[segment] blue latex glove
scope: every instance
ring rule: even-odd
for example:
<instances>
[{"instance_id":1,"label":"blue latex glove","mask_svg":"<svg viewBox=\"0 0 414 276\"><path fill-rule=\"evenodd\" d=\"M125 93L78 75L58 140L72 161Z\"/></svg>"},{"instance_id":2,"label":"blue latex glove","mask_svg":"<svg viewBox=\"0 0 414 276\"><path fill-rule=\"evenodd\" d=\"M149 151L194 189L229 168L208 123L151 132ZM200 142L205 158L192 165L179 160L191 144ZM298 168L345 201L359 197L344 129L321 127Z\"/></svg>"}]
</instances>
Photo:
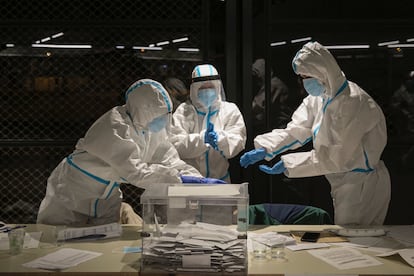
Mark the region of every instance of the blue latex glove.
<instances>
[{"instance_id":1,"label":"blue latex glove","mask_svg":"<svg viewBox=\"0 0 414 276\"><path fill-rule=\"evenodd\" d=\"M202 178L201 181L201 183L212 184L226 184L226 182L220 179L212 178Z\"/></svg>"},{"instance_id":2,"label":"blue latex glove","mask_svg":"<svg viewBox=\"0 0 414 276\"><path fill-rule=\"evenodd\" d=\"M282 160L278 161L273 167L270 167L266 165L260 165L259 168L262 171L268 174L279 174L283 173L286 169Z\"/></svg>"},{"instance_id":3,"label":"blue latex glove","mask_svg":"<svg viewBox=\"0 0 414 276\"><path fill-rule=\"evenodd\" d=\"M180 176L182 183L192 183L217 184L225 184L226 182L222 180L213 178L208 178L192 176L186 176L182 175Z\"/></svg>"},{"instance_id":4,"label":"blue latex glove","mask_svg":"<svg viewBox=\"0 0 414 276\"><path fill-rule=\"evenodd\" d=\"M204 136L205 143L209 144L216 150L218 150L217 142L218 140L218 135L214 130L214 124L211 123L211 121L208 125L208 126L205 133L205 138Z\"/></svg>"},{"instance_id":5,"label":"blue latex glove","mask_svg":"<svg viewBox=\"0 0 414 276\"><path fill-rule=\"evenodd\" d=\"M262 160L265 158L266 152L264 148L260 148L258 149L252 150L243 154L240 159L240 165L245 168L250 165L257 163L257 162Z\"/></svg>"}]
</instances>

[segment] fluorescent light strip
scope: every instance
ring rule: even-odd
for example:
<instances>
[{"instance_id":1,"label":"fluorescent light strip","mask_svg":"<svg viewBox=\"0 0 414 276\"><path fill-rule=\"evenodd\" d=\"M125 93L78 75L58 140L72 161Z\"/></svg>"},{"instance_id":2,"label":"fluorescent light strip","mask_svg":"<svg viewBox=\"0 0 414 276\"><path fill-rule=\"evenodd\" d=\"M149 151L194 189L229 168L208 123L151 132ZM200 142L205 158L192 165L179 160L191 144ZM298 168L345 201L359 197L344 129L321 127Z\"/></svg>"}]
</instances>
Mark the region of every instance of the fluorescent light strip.
<instances>
[{"instance_id":1,"label":"fluorescent light strip","mask_svg":"<svg viewBox=\"0 0 414 276\"><path fill-rule=\"evenodd\" d=\"M40 40L42 41L40 42L45 42L51 40L51 39L52 38L48 37Z\"/></svg>"},{"instance_id":2,"label":"fluorescent light strip","mask_svg":"<svg viewBox=\"0 0 414 276\"><path fill-rule=\"evenodd\" d=\"M118 45L114 47L117 49L125 49L125 46L121 45Z\"/></svg>"},{"instance_id":3,"label":"fluorescent light strip","mask_svg":"<svg viewBox=\"0 0 414 276\"><path fill-rule=\"evenodd\" d=\"M58 48L75 49L91 49L92 47L92 45L72 45L54 44L32 44L32 47L37 48Z\"/></svg>"},{"instance_id":4,"label":"fluorescent light strip","mask_svg":"<svg viewBox=\"0 0 414 276\"><path fill-rule=\"evenodd\" d=\"M160 46L167 45L171 42L168 41L162 41L164 42L160 42L156 43L156 46Z\"/></svg>"},{"instance_id":5,"label":"fluorescent light strip","mask_svg":"<svg viewBox=\"0 0 414 276\"><path fill-rule=\"evenodd\" d=\"M414 44L393 44L391 45L386 46L389 48L414 48Z\"/></svg>"},{"instance_id":6,"label":"fluorescent light strip","mask_svg":"<svg viewBox=\"0 0 414 276\"><path fill-rule=\"evenodd\" d=\"M291 43L296 43L300 42L309 41L313 38L311 37L304 37L306 38L302 38L291 40Z\"/></svg>"},{"instance_id":7,"label":"fluorescent light strip","mask_svg":"<svg viewBox=\"0 0 414 276\"><path fill-rule=\"evenodd\" d=\"M410 39L406 39L406 42L414 42L414 38L408 38Z\"/></svg>"},{"instance_id":8,"label":"fluorescent light strip","mask_svg":"<svg viewBox=\"0 0 414 276\"><path fill-rule=\"evenodd\" d=\"M330 46L325 46L325 48L330 49L367 49L371 47L368 45L332 45Z\"/></svg>"},{"instance_id":9,"label":"fluorescent light strip","mask_svg":"<svg viewBox=\"0 0 414 276\"><path fill-rule=\"evenodd\" d=\"M201 51L197 48L178 48L178 51L189 52L198 52Z\"/></svg>"},{"instance_id":10,"label":"fluorescent light strip","mask_svg":"<svg viewBox=\"0 0 414 276\"><path fill-rule=\"evenodd\" d=\"M398 40L394 40L396 41L382 42L377 44L378 47L379 45L379 47L393 44L397 44L401 42Z\"/></svg>"},{"instance_id":11,"label":"fluorescent light strip","mask_svg":"<svg viewBox=\"0 0 414 276\"><path fill-rule=\"evenodd\" d=\"M180 38L172 40L173 43L184 42L182 41L187 41L190 39L187 37L182 37L184 38Z\"/></svg>"},{"instance_id":12,"label":"fluorescent light strip","mask_svg":"<svg viewBox=\"0 0 414 276\"><path fill-rule=\"evenodd\" d=\"M55 34L51 36L53 39L59 37L63 36L65 34L62 32Z\"/></svg>"},{"instance_id":13,"label":"fluorescent light strip","mask_svg":"<svg viewBox=\"0 0 414 276\"><path fill-rule=\"evenodd\" d=\"M273 47L274 46L276 46L285 45L286 43L286 41L283 41L279 42L274 42L269 45Z\"/></svg>"},{"instance_id":14,"label":"fluorescent light strip","mask_svg":"<svg viewBox=\"0 0 414 276\"><path fill-rule=\"evenodd\" d=\"M137 50L162 50L162 47L153 47L137 46L133 46L132 49Z\"/></svg>"},{"instance_id":15,"label":"fluorescent light strip","mask_svg":"<svg viewBox=\"0 0 414 276\"><path fill-rule=\"evenodd\" d=\"M14 44L9 43L7 44L6 45L7 48L11 48L15 46Z\"/></svg>"}]
</instances>

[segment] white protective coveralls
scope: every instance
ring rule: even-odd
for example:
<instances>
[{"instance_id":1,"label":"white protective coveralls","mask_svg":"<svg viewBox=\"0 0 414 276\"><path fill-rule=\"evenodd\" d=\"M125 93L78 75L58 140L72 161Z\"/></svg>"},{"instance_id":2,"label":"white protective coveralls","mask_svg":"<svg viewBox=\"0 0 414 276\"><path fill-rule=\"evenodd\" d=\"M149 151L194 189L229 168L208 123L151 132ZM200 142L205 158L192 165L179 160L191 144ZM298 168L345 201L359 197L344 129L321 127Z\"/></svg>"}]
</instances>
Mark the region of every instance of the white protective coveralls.
<instances>
[{"instance_id":1,"label":"white protective coveralls","mask_svg":"<svg viewBox=\"0 0 414 276\"><path fill-rule=\"evenodd\" d=\"M236 104L224 100L224 91L220 77L216 69L212 65L206 64L196 66L192 73L192 83L190 87L190 95L191 103L186 102L181 104L173 114L173 129L172 142L179 153L182 159L199 170L204 177L217 178L225 181L231 183L230 176L228 170L229 165L228 159L233 158L245 148L246 138L246 129L244 120L240 111ZM216 99L210 107L206 107L198 97L199 88L207 87L214 87L216 94ZM217 144L218 150L214 149L211 145L205 142L205 135L207 127L210 122L214 125L214 131L218 134Z\"/></svg>"},{"instance_id":2,"label":"white protective coveralls","mask_svg":"<svg viewBox=\"0 0 414 276\"><path fill-rule=\"evenodd\" d=\"M126 182L145 189L149 185L157 185L157 183L181 183L180 174L202 177L198 171L181 160L175 148L168 140L168 132L165 128L155 133L149 132L147 128L148 123L158 116L172 113L172 102L167 92L159 83L149 79L143 79L134 83L126 92L126 104L112 108L94 123L83 138L78 141L75 151L61 162L54 170L48 180L46 194L40 206L38 215L37 222L47 224L103 224L119 221L122 194L119 188L119 183ZM166 126L171 122L171 115Z\"/></svg>"},{"instance_id":3,"label":"white protective coveralls","mask_svg":"<svg viewBox=\"0 0 414 276\"><path fill-rule=\"evenodd\" d=\"M380 158L387 141L386 122L381 109L373 99L362 89L356 84L347 80L334 58L327 49L317 42L309 42L297 53L292 62L295 73L309 77L315 78L323 84L326 90L322 96L307 96L292 116L292 120L285 129L274 129L272 132L257 136L254 140L255 148L265 148L267 153L265 160L271 160L276 156L288 150L298 148L312 140L313 144L313 150L306 152L289 153L280 157L287 169L284 174L292 178L325 175L331 186L331 195L333 199L335 220L336 224L382 225L387 212L391 191L390 177L387 168Z\"/></svg>"}]
</instances>

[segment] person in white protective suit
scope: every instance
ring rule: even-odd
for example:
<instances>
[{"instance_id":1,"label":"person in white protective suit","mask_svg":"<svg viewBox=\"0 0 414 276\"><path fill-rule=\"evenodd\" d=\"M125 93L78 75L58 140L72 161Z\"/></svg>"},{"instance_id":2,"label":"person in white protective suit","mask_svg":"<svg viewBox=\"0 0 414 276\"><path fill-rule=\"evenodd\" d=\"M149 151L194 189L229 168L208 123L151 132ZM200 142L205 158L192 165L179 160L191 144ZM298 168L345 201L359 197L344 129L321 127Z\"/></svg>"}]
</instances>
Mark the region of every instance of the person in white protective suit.
<instances>
[{"instance_id":1,"label":"person in white protective suit","mask_svg":"<svg viewBox=\"0 0 414 276\"><path fill-rule=\"evenodd\" d=\"M54 170L48 180L46 195L41 203L38 214L37 222L47 224L104 224L118 221L120 217L120 211L122 196L119 186L121 182L131 184L144 189L150 185L157 185L157 183L181 183L184 176L200 179L201 175L197 170L181 160L175 148L168 140L168 133L171 122L172 101L163 86L158 82L148 79L142 79L131 85L125 94L127 104L114 107L102 116L92 125L83 138L79 140L73 153L64 159Z\"/></svg>"},{"instance_id":2,"label":"person in white protective suit","mask_svg":"<svg viewBox=\"0 0 414 276\"><path fill-rule=\"evenodd\" d=\"M209 64L195 66L192 73L192 83L190 86L190 98L191 102L185 102L181 104L173 114L173 134L171 140L179 153L182 159L199 170L204 177L211 177L221 179L231 184L230 175L228 171L229 165L228 159L233 158L244 149L246 141L246 129L244 120L241 113L236 104L225 101L224 91L220 77L215 67Z\"/></svg>"},{"instance_id":3,"label":"person in white protective suit","mask_svg":"<svg viewBox=\"0 0 414 276\"><path fill-rule=\"evenodd\" d=\"M283 173L288 177L307 177L321 175L325 175L331 186L331 194L334 206L334 218L336 224L380 225L384 223L390 199L391 189L390 178L387 168L380 158L387 141L387 134L385 118L381 109L373 99L361 88L356 84L348 80L329 51L323 46L317 42L309 42L302 47L295 56L292 63L294 72L302 77L305 90L310 93L294 113L291 120L285 129L275 129L268 133L258 136L254 139L255 149L244 154L240 159L241 166L245 167L264 159L268 161L288 150L295 149L302 146L309 141L313 141L313 149L308 152L299 152L282 155L281 160L272 167L261 164L258 169L270 174L278 174Z\"/></svg>"}]
</instances>

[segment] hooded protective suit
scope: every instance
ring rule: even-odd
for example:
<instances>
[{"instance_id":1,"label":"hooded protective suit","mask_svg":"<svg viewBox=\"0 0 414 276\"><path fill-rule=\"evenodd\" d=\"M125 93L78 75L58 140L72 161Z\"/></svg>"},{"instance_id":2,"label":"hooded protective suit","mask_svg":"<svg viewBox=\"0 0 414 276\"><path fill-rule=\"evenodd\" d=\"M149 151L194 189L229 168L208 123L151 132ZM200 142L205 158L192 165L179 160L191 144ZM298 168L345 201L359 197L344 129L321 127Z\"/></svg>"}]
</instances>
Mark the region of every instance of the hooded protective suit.
<instances>
[{"instance_id":1,"label":"hooded protective suit","mask_svg":"<svg viewBox=\"0 0 414 276\"><path fill-rule=\"evenodd\" d=\"M53 224L103 224L119 221L122 194L119 188L119 183L126 182L142 188L159 183L181 183L180 174L185 175L201 176L198 171L181 160L175 148L168 140L166 127L155 133L148 130L149 123L154 119L162 115L170 116L172 109L172 103L165 89L157 82L147 79L143 79L134 83L126 92L126 105L115 107L99 118L86 133L85 137L79 140L73 153L63 160L54 170L48 180L46 195L40 206L37 221L38 223ZM171 120L167 121L167 128Z\"/></svg>"},{"instance_id":2,"label":"hooded protective suit","mask_svg":"<svg viewBox=\"0 0 414 276\"><path fill-rule=\"evenodd\" d=\"M285 129L274 129L272 132L257 136L254 141L256 148L265 148L267 153L265 160L271 160L276 156L288 150L297 148L312 140L313 151L293 153L282 155L281 158L286 168L285 174L289 177L301 177L325 175L330 182L335 214L335 224L379 225L383 223L386 215L391 193L390 177L387 169L380 158L387 141L386 122L381 109L377 104L366 92L353 82L348 81L330 52L320 44L316 42L309 42L297 53L293 60L293 68L296 74L314 78L324 85L325 91L321 96L307 96L292 116L292 120Z\"/></svg>"},{"instance_id":3,"label":"hooded protective suit","mask_svg":"<svg viewBox=\"0 0 414 276\"><path fill-rule=\"evenodd\" d=\"M182 103L173 114L173 129L172 142L179 153L182 159L199 170L204 177L218 178L231 184L228 168L229 166L228 159L233 158L244 149L246 141L246 130L244 120L240 111L234 103L226 102L224 98L224 90L220 78L216 69L211 65L206 64L195 67L192 73L192 83L190 87L190 95L191 103ZM214 89L214 97L212 102L205 101L200 98L199 89L210 88ZM217 138L217 142L215 147L207 143L205 139L209 124L212 126Z\"/></svg>"}]
</instances>

